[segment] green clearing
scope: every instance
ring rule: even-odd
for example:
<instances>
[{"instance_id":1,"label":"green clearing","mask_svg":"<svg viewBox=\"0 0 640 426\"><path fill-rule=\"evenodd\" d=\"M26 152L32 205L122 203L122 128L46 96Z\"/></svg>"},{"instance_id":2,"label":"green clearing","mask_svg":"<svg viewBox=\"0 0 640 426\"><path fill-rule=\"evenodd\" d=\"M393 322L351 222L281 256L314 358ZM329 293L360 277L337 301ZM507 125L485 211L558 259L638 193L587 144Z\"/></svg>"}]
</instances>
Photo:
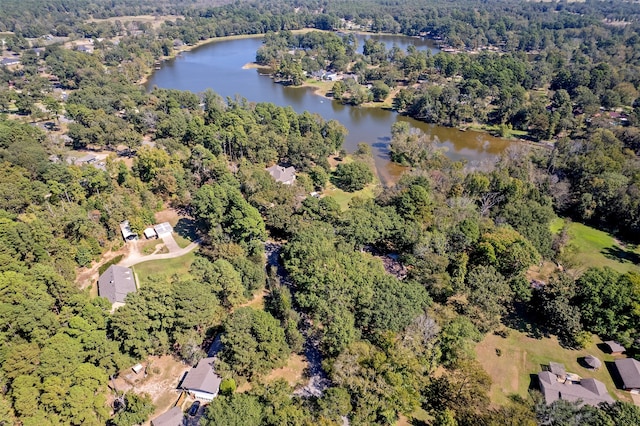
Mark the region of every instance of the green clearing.
<instances>
[{"instance_id":1,"label":"green clearing","mask_svg":"<svg viewBox=\"0 0 640 426\"><path fill-rule=\"evenodd\" d=\"M175 232L174 231L173 236L176 242L180 248L184 248L188 246L192 241L187 238L186 238Z\"/></svg>"},{"instance_id":2,"label":"green clearing","mask_svg":"<svg viewBox=\"0 0 640 426\"><path fill-rule=\"evenodd\" d=\"M155 252L157 246L163 244L162 240L156 239L152 239L154 240L145 241L140 248L140 252L144 254L145 255L149 255Z\"/></svg>"},{"instance_id":3,"label":"green clearing","mask_svg":"<svg viewBox=\"0 0 640 426\"><path fill-rule=\"evenodd\" d=\"M154 260L141 263L132 267L138 278L138 282L139 286L142 286L152 278L163 277L170 277L174 275L184 276L184 275L188 274L190 267L194 260L196 249L180 257L171 259Z\"/></svg>"},{"instance_id":4,"label":"green clearing","mask_svg":"<svg viewBox=\"0 0 640 426\"><path fill-rule=\"evenodd\" d=\"M569 255L579 268L592 267L601 267L608 266L619 272L623 273L631 271L640 272L640 265L637 263L640 258L640 251L637 246L625 245L618 241L611 235L607 233L577 222L573 222L569 224L568 231L570 239L567 249ZM551 231L557 233L564 226L564 222L561 218L551 223Z\"/></svg>"},{"instance_id":5,"label":"green clearing","mask_svg":"<svg viewBox=\"0 0 640 426\"><path fill-rule=\"evenodd\" d=\"M378 186L375 184L370 184L361 190L353 192L346 192L342 190L337 188L333 185L329 184L326 189L322 193L323 197L329 196L335 199L340 206L343 211L347 210L350 202L353 198L358 197L365 199L371 199L375 197L374 189Z\"/></svg>"},{"instance_id":6,"label":"green clearing","mask_svg":"<svg viewBox=\"0 0 640 426\"><path fill-rule=\"evenodd\" d=\"M602 342L597 336L593 335L593 342L587 348L580 350L572 350L562 348L555 337L533 338L517 330L510 330L509 335L505 338L492 334L487 335L476 347L476 352L479 362L491 377L493 382L490 392L491 402L498 405L507 404L509 394L517 394L526 398L533 374L540 372L542 365L548 365L549 361L563 363L567 371L577 374L583 378L595 378L605 384L609 392L614 398L626 401L630 401L629 397L626 392L617 389L609 372L606 364L614 361L614 357L604 352L596 345ZM589 354L594 355L603 362L603 366L598 370L591 370L580 365L579 360Z\"/></svg>"}]
</instances>

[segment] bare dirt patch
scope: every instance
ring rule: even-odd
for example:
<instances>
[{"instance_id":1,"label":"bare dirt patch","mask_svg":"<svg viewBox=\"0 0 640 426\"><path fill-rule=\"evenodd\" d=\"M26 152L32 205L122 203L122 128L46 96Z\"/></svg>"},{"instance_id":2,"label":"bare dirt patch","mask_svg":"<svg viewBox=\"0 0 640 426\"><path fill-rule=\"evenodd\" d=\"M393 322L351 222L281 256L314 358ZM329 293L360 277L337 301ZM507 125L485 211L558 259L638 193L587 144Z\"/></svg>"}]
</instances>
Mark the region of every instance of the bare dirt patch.
<instances>
[{"instance_id":1,"label":"bare dirt patch","mask_svg":"<svg viewBox=\"0 0 640 426\"><path fill-rule=\"evenodd\" d=\"M122 247L114 251L109 251L102 255L100 259L88 268L80 268L77 272L75 281L78 288L83 289L87 288L87 287L96 283L99 277L98 269L104 263L122 254L126 258L132 249L132 245L128 244L124 244Z\"/></svg>"},{"instance_id":2,"label":"bare dirt patch","mask_svg":"<svg viewBox=\"0 0 640 426\"><path fill-rule=\"evenodd\" d=\"M168 208L162 211L155 213L156 224L157 223L169 222L173 228L175 227L178 221L182 218L186 217L185 215L181 215L179 212L172 208Z\"/></svg>"},{"instance_id":3,"label":"bare dirt patch","mask_svg":"<svg viewBox=\"0 0 640 426\"><path fill-rule=\"evenodd\" d=\"M305 371L308 367L308 362L304 356L297 354L292 354L287 361L287 363L284 367L273 370L265 377L265 381L268 383L275 381L279 379L283 379L293 387L305 383Z\"/></svg>"},{"instance_id":4,"label":"bare dirt patch","mask_svg":"<svg viewBox=\"0 0 640 426\"><path fill-rule=\"evenodd\" d=\"M189 370L190 366L182 362L171 356L150 356L144 364L147 371L146 378L144 372L135 375L132 370L128 370L121 372L118 378L114 380L116 388L120 392L125 392L132 391L140 394L147 393L151 398L156 408L155 412L151 416L152 419L163 413L173 406L174 406L181 393L176 389L185 372Z\"/></svg>"}]
</instances>

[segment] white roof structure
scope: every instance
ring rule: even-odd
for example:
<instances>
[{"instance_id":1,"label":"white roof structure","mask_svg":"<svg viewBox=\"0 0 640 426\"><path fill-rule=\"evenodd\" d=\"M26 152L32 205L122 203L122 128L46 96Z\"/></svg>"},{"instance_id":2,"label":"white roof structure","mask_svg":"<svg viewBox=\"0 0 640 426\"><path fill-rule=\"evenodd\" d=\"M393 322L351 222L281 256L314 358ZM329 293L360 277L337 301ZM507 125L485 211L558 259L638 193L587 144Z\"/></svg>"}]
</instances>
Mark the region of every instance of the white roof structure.
<instances>
[{"instance_id":1,"label":"white roof structure","mask_svg":"<svg viewBox=\"0 0 640 426\"><path fill-rule=\"evenodd\" d=\"M138 235L132 231L128 220L124 220L120 225L121 232L123 237L126 241L134 240L138 239Z\"/></svg>"},{"instance_id":2,"label":"white roof structure","mask_svg":"<svg viewBox=\"0 0 640 426\"><path fill-rule=\"evenodd\" d=\"M156 238L157 236L156 232L153 227L149 227L144 230L144 234L145 238L149 239Z\"/></svg>"},{"instance_id":3,"label":"white roof structure","mask_svg":"<svg viewBox=\"0 0 640 426\"><path fill-rule=\"evenodd\" d=\"M170 235L173 231L173 229L169 222L164 222L154 226L154 229L158 237L161 238L166 235Z\"/></svg>"},{"instance_id":4,"label":"white roof structure","mask_svg":"<svg viewBox=\"0 0 640 426\"><path fill-rule=\"evenodd\" d=\"M294 183L296 176L296 169L292 166L286 168L276 164L266 169L267 172L278 182L289 185Z\"/></svg>"}]
</instances>

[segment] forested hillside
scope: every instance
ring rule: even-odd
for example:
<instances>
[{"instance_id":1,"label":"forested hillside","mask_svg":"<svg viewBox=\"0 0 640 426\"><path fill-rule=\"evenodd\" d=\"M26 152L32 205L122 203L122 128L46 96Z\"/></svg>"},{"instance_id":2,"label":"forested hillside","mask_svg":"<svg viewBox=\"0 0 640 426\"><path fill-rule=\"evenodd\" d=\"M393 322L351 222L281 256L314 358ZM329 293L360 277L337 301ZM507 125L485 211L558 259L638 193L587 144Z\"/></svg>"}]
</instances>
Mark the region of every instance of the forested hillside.
<instances>
[{"instance_id":1,"label":"forested hillside","mask_svg":"<svg viewBox=\"0 0 640 426\"><path fill-rule=\"evenodd\" d=\"M614 340L627 347L627 357L640 357L640 256L636 249L640 232L640 62L640 6L635 3L546 3L451 1L223 2L122 0L85 2L3 1L0 18L3 58L17 61L0 66L0 425L135 425L158 414L149 395L128 392L118 406L113 381L150 356L170 355L191 366L206 356L209 344L219 334L222 347L214 366L223 379L220 395L208 404L200 422L204 425L418 424L439 425L640 425L640 409L612 378L607 384L616 401L595 406L560 399L548 405L533 380L529 392L508 395L499 404L489 396L493 379L476 356L476 345L488 337L526 333L539 339L553 336L564 350L590 348L601 340ZM431 137L400 121L391 129L390 159L406 168L402 178L387 187L376 186L370 149L365 142L355 154L343 152L346 128L338 122L292 108L221 97L211 90L195 93L156 88L146 92L141 83L159 61L175 54L177 48L219 36L265 33L265 43L255 56L286 84L303 84L318 70L353 74L358 78L330 87L335 100L357 105L391 98L394 110L428 122L457 127L477 126L517 140L491 167L481 168L448 158ZM184 273L153 275L114 312L109 301L75 282L80 269L104 263L103 255L123 248L119 225L127 219L136 234L155 223L154 213L173 207L196 222L193 239L201 246ZM597 254L615 265L626 262L621 270L584 263L571 234L571 219L613 234L619 250ZM443 51L437 54L393 48L369 40L361 52L349 30L431 37ZM324 384L311 394L269 375L297 356L311 358ZM277 183L265 168L278 164L296 169L295 184ZM104 163L79 164L74 155L106 152ZM351 196L346 209L327 193L336 186Z\"/></svg>"}]
</instances>

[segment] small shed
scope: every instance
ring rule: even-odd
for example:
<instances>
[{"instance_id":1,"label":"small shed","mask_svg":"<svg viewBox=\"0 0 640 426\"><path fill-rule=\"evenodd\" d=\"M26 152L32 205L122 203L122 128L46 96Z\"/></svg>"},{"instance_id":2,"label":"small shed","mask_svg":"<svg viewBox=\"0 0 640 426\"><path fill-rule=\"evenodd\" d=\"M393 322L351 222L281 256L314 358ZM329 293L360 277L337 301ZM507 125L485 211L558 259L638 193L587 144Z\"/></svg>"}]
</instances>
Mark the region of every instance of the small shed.
<instances>
[{"instance_id":1,"label":"small shed","mask_svg":"<svg viewBox=\"0 0 640 426\"><path fill-rule=\"evenodd\" d=\"M143 372L144 366L142 364L138 363L132 367L132 369L135 374L139 374L142 370Z\"/></svg>"},{"instance_id":2,"label":"small shed","mask_svg":"<svg viewBox=\"0 0 640 426\"><path fill-rule=\"evenodd\" d=\"M600 368L602 366L602 362L596 357L592 355L588 355L584 357L584 359L585 363L591 368L596 370Z\"/></svg>"},{"instance_id":3,"label":"small shed","mask_svg":"<svg viewBox=\"0 0 640 426\"><path fill-rule=\"evenodd\" d=\"M625 352L626 352L626 348L619 344L618 342L610 340L603 343L608 347L610 353L614 355L619 355Z\"/></svg>"},{"instance_id":4,"label":"small shed","mask_svg":"<svg viewBox=\"0 0 640 426\"><path fill-rule=\"evenodd\" d=\"M156 239L157 237L156 231L155 231L153 227L149 227L144 230L144 235L146 239Z\"/></svg>"},{"instance_id":5,"label":"small shed","mask_svg":"<svg viewBox=\"0 0 640 426\"><path fill-rule=\"evenodd\" d=\"M124 220L120 225L121 232L124 240L127 241L131 241L136 240L138 239L138 235L132 231L128 220Z\"/></svg>"}]
</instances>

